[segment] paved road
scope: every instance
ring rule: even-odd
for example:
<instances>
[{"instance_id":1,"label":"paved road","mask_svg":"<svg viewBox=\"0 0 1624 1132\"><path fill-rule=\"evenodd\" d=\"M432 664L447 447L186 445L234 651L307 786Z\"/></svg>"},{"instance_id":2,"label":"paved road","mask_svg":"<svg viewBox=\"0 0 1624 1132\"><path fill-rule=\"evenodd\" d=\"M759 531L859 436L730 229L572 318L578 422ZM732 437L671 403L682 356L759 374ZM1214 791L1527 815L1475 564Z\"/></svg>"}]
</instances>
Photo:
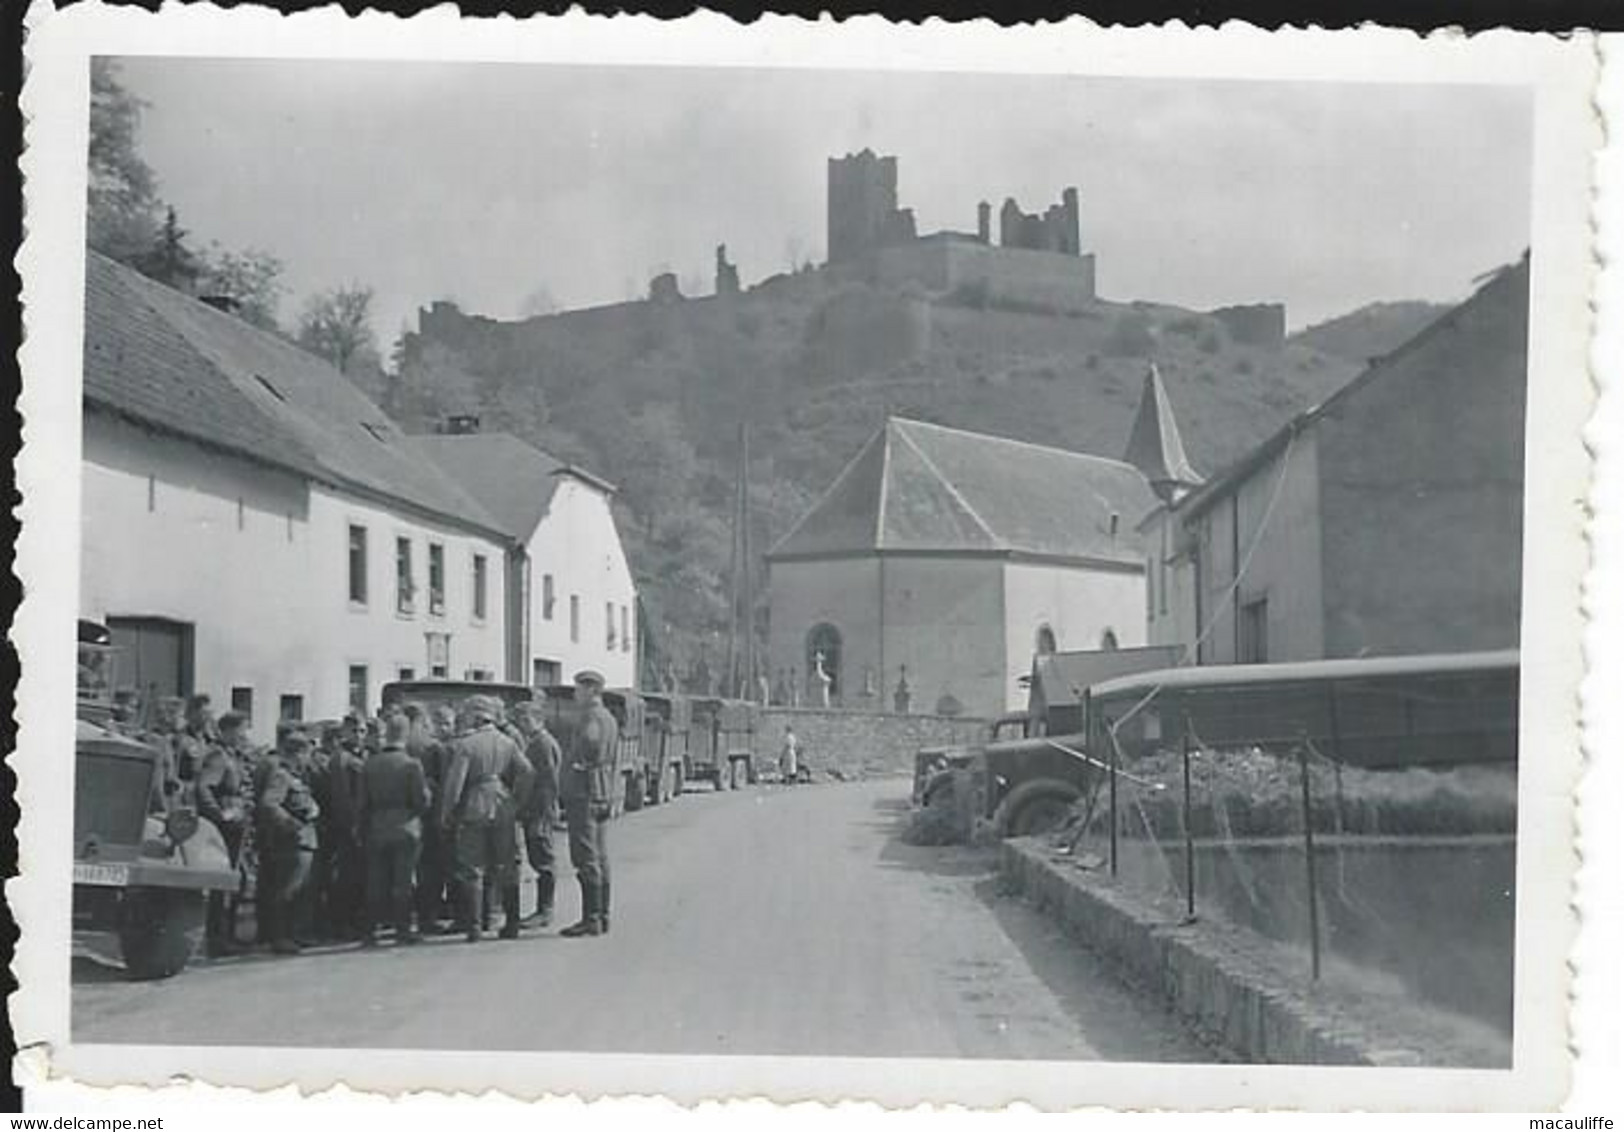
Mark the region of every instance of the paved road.
<instances>
[{"instance_id":1,"label":"paved road","mask_svg":"<svg viewBox=\"0 0 1624 1132\"><path fill-rule=\"evenodd\" d=\"M80 953L74 962L73 1023L76 1041L678 1053L1211 1061L1168 1016L1126 991L1019 900L1002 895L986 851L905 846L896 838L906 820L906 782L886 780L792 788L764 787L720 795L698 792L611 825L617 908L612 936L574 941L535 932L519 942L435 940L415 949L334 949L286 959L260 955L200 965L165 983L134 984ZM578 908L573 883L564 886L560 923L572 921Z\"/></svg>"}]
</instances>

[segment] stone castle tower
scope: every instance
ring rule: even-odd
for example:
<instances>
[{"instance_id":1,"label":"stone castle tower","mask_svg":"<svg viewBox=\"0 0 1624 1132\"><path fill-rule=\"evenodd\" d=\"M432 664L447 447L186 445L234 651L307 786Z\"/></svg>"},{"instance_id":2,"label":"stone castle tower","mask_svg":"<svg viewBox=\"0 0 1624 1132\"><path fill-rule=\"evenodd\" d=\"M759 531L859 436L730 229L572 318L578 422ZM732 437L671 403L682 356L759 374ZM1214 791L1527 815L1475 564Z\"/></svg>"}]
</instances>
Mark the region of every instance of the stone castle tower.
<instances>
[{"instance_id":1,"label":"stone castle tower","mask_svg":"<svg viewBox=\"0 0 1624 1132\"><path fill-rule=\"evenodd\" d=\"M880 157L866 148L858 153L828 160L828 214L827 227L828 261L832 264L853 260L876 248L912 240L917 235L912 210L898 208L897 159L893 156Z\"/></svg>"}]
</instances>

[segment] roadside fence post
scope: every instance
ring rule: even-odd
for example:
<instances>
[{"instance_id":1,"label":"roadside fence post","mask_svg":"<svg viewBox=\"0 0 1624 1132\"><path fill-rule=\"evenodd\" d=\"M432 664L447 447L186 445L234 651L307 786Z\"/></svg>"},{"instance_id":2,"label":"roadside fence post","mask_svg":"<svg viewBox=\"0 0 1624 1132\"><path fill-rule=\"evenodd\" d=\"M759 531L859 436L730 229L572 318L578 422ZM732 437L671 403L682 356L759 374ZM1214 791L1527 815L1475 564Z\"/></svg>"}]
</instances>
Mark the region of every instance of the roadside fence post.
<instances>
[{"instance_id":1,"label":"roadside fence post","mask_svg":"<svg viewBox=\"0 0 1624 1132\"><path fill-rule=\"evenodd\" d=\"M1194 921L1196 917L1195 896L1195 870L1192 821L1191 784L1192 730L1188 713L1183 718L1182 753L1184 849L1185 861L1185 882L1187 921Z\"/></svg>"},{"instance_id":2,"label":"roadside fence post","mask_svg":"<svg viewBox=\"0 0 1624 1132\"><path fill-rule=\"evenodd\" d=\"M1321 972L1321 957L1317 891L1317 872L1314 843L1308 758L1308 740L1305 733L1297 747L1301 784L1303 827L1305 849L1310 948L1313 980L1318 982Z\"/></svg>"}]
</instances>

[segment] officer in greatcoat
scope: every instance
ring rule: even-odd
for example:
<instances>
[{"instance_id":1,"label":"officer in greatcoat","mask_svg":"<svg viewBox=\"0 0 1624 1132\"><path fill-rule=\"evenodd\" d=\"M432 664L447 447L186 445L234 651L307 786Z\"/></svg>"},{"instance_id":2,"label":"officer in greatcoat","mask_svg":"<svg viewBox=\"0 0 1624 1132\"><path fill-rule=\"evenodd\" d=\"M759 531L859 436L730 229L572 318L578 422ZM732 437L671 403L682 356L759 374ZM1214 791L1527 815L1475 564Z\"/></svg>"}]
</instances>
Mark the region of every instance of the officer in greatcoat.
<instances>
[{"instance_id":1,"label":"officer in greatcoat","mask_svg":"<svg viewBox=\"0 0 1624 1132\"><path fill-rule=\"evenodd\" d=\"M501 935L505 940L519 937L519 895L517 879L517 804L530 793L532 772L518 745L494 726L503 709L498 699L478 694L467 701L463 712L464 732L453 741L441 800L440 823L454 846L455 862L453 878L456 892L458 919L470 943L481 939L480 919L482 891L486 875L492 876L506 916Z\"/></svg>"},{"instance_id":2,"label":"officer in greatcoat","mask_svg":"<svg viewBox=\"0 0 1624 1132\"><path fill-rule=\"evenodd\" d=\"M602 935L609 931L610 875L604 830L610 816L618 731L615 719L602 702L604 676L593 670L583 670L574 676L577 719L565 756L561 793L567 827L570 855L581 888L582 919L559 934L571 938Z\"/></svg>"},{"instance_id":3,"label":"officer in greatcoat","mask_svg":"<svg viewBox=\"0 0 1624 1132\"><path fill-rule=\"evenodd\" d=\"M394 714L384 719L380 750L370 754L363 769L359 805L365 854L368 919L362 938L363 946L375 946L379 924L392 922L397 944L416 944L421 938L412 928L412 885L420 850L422 819L429 805L429 793L422 765L406 751L410 722L404 714Z\"/></svg>"}]
</instances>

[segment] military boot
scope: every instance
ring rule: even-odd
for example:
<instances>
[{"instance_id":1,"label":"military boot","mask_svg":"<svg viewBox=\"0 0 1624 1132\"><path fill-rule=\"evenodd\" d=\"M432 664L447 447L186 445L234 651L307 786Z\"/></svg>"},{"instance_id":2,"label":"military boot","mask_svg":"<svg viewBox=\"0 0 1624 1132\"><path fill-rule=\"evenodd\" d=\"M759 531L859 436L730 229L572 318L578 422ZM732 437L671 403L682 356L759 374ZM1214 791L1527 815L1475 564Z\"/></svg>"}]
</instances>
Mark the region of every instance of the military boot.
<instances>
[{"instance_id":1,"label":"military boot","mask_svg":"<svg viewBox=\"0 0 1624 1132\"><path fill-rule=\"evenodd\" d=\"M594 887L581 881L582 915L580 921L562 930L559 934L564 937L575 938L601 935L602 930L598 915L598 895Z\"/></svg>"},{"instance_id":2,"label":"military boot","mask_svg":"<svg viewBox=\"0 0 1624 1132\"><path fill-rule=\"evenodd\" d=\"M535 881L536 905L531 915L522 921L523 925L544 928L550 925L553 911L555 879L551 874L540 874Z\"/></svg>"},{"instance_id":3,"label":"military boot","mask_svg":"<svg viewBox=\"0 0 1624 1132\"><path fill-rule=\"evenodd\" d=\"M610 896L611 888L610 881L606 878L599 887L597 909L599 925L603 934L608 934L610 929Z\"/></svg>"},{"instance_id":4,"label":"military boot","mask_svg":"<svg viewBox=\"0 0 1624 1132\"><path fill-rule=\"evenodd\" d=\"M502 887L502 902L505 920L499 934L501 939L508 940L518 939L520 935L520 891L517 882Z\"/></svg>"}]
</instances>

